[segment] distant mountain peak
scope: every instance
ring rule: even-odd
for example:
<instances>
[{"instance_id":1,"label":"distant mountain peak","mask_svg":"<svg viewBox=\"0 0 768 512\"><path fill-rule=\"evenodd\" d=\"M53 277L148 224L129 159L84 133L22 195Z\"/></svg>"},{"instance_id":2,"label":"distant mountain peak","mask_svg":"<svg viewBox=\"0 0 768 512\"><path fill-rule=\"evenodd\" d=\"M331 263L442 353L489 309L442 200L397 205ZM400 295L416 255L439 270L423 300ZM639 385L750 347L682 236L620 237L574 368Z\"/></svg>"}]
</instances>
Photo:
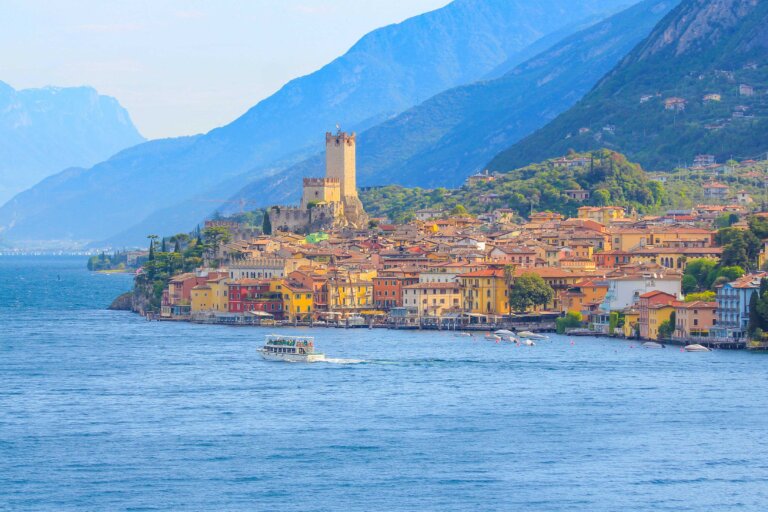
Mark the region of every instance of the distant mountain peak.
<instances>
[{"instance_id":1,"label":"distant mountain peak","mask_svg":"<svg viewBox=\"0 0 768 512\"><path fill-rule=\"evenodd\" d=\"M744 19L755 14L761 3L757 0L694 0L683 3L668 17L636 52L630 60L643 60L658 54L667 52L677 57L688 53L701 51L705 47L715 46L721 39L730 35L733 29L741 24ZM768 41L764 39L755 41L764 47Z\"/></svg>"}]
</instances>

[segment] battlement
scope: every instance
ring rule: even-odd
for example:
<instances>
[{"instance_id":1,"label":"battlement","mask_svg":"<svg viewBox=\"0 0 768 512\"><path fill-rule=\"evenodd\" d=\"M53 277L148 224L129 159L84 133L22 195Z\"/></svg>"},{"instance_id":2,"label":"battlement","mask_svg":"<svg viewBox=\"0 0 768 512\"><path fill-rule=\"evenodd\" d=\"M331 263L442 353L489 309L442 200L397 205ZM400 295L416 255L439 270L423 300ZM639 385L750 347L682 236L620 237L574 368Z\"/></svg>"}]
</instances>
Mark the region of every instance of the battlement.
<instances>
[{"instance_id":1,"label":"battlement","mask_svg":"<svg viewBox=\"0 0 768 512\"><path fill-rule=\"evenodd\" d=\"M304 187L341 187L341 180L338 178L304 178L303 181Z\"/></svg>"},{"instance_id":2,"label":"battlement","mask_svg":"<svg viewBox=\"0 0 768 512\"><path fill-rule=\"evenodd\" d=\"M326 132L326 146L333 144L339 145L343 143L352 146L355 144L356 137L356 133L346 134L348 133L340 131L335 134L331 132Z\"/></svg>"}]
</instances>

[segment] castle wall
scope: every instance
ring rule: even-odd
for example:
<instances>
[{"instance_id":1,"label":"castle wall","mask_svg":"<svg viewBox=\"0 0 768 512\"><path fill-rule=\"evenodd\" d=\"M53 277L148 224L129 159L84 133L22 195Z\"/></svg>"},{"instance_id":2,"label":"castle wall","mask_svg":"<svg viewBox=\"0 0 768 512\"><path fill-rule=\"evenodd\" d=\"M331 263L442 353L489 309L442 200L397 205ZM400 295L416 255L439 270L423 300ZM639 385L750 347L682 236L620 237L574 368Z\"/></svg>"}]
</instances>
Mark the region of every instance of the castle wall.
<instances>
[{"instance_id":1,"label":"castle wall","mask_svg":"<svg viewBox=\"0 0 768 512\"><path fill-rule=\"evenodd\" d=\"M303 183L302 208L307 208L310 203L315 202L323 202L327 203L338 202L342 201L341 190L341 185L340 180L333 178L305 178Z\"/></svg>"}]
</instances>

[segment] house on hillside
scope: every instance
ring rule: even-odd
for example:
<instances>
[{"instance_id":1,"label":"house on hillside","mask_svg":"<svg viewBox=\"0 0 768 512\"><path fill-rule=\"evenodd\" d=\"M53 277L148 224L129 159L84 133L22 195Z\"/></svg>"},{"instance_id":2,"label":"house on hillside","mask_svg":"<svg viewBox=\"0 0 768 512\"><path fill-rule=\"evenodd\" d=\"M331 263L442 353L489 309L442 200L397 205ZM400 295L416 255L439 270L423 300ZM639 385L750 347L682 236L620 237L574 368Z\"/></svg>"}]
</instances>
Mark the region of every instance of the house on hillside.
<instances>
[{"instance_id":1,"label":"house on hillside","mask_svg":"<svg viewBox=\"0 0 768 512\"><path fill-rule=\"evenodd\" d=\"M704 103L722 102L722 98L721 94L713 93L704 96L703 99Z\"/></svg>"},{"instance_id":2,"label":"house on hillside","mask_svg":"<svg viewBox=\"0 0 768 512\"><path fill-rule=\"evenodd\" d=\"M719 201L725 200L728 195L729 191L729 187L721 183L712 181L707 183L703 186L704 190L704 197L707 199Z\"/></svg>"},{"instance_id":3,"label":"house on hillside","mask_svg":"<svg viewBox=\"0 0 768 512\"><path fill-rule=\"evenodd\" d=\"M665 110L670 111L674 111L678 112L685 111L687 105L687 101L683 98L675 97L671 97L664 100Z\"/></svg>"},{"instance_id":4,"label":"house on hillside","mask_svg":"<svg viewBox=\"0 0 768 512\"><path fill-rule=\"evenodd\" d=\"M716 158L714 155L706 154L695 155L693 165L696 167L704 167L710 165L714 165L716 162Z\"/></svg>"},{"instance_id":5,"label":"house on hillside","mask_svg":"<svg viewBox=\"0 0 768 512\"><path fill-rule=\"evenodd\" d=\"M750 97L754 96L755 92L753 86L746 84L741 84L739 87L739 95L745 97Z\"/></svg>"},{"instance_id":6,"label":"house on hillside","mask_svg":"<svg viewBox=\"0 0 768 512\"><path fill-rule=\"evenodd\" d=\"M590 197L590 192L586 190L580 189L574 189L572 190L567 190L563 191L563 194L572 200L582 202L588 200Z\"/></svg>"}]
</instances>

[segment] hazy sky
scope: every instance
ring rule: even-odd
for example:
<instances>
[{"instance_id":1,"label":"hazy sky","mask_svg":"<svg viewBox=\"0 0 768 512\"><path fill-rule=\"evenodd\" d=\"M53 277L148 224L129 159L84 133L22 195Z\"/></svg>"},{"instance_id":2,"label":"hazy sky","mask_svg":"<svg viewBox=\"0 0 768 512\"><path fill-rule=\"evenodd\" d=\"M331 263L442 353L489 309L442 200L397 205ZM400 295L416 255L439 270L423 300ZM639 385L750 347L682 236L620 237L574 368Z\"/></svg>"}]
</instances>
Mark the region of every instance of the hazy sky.
<instances>
[{"instance_id":1,"label":"hazy sky","mask_svg":"<svg viewBox=\"0 0 768 512\"><path fill-rule=\"evenodd\" d=\"M104 94L114 96L128 109L141 133L149 138L204 132L231 121L291 79L311 72L343 53L368 31L443 6L450 0L239 0L192 1L174 0L0 0L0 79L18 89L51 85L66 86L91 85Z\"/></svg>"}]
</instances>

